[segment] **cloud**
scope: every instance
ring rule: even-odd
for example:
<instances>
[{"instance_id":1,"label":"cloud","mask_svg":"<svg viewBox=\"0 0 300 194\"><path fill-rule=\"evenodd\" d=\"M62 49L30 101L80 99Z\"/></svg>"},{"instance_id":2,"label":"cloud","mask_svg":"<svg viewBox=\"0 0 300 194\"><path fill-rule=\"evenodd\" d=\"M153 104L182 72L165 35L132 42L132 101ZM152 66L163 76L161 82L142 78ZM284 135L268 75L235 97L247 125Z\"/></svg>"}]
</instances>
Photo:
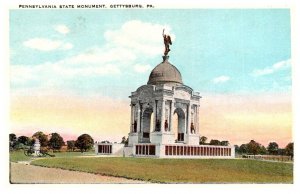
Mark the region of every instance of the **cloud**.
<instances>
[{"instance_id":1,"label":"cloud","mask_svg":"<svg viewBox=\"0 0 300 194\"><path fill-rule=\"evenodd\" d=\"M144 73L150 70L151 68L151 66L147 64L146 65L136 64L134 67L134 71L138 73Z\"/></svg>"},{"instance_id":2,"label":"cloud","mask_svg":"<svg viewBox=\"0 0 300 194\"><path fill-rule=\"evenodd\" d=\"M291 60L289 59L287 60L286 60L278 62L271 66L267 67L263 69L256 69L250 74L255 77L261 76L268 75L269 75L282 70L290 68L291 64Z\"/></svg>"},{"instance_id":3,"label":"cloud","mask_svg":"<svg viewBox=\"0 0 300 194\"><path fill-rule=\"evenodd\" d=\"M230 77L228 76L223 75L218 77L217 77L212 80L214 82L212 83L219 84L217 83L222 83L226 82L230 80Z\"/></svg>"},{"instance_id":4,"label":"cloud","mask_svg":"<svg viewBox=\"0 0 300 194\"><path fill-rule=\"evenodd\" d=\"M23 45L29 48L36 49L34 50L47 51L51 51L59 49L60 50L67 50L73 48L73 45L70 43L65 43L62 41L58 40L54 40L43 38L32 38L34 39L30 39L24 42L23 41Z\"/></svg>"},{"instance_id":5,"label":"cloud","mask_svg":"<svg viewBox=\"0 0 300 194\"><path fill-rule=\"evenodd\" d=\"M130 50L138 55L146 57L151 57L155 56L159 54L163 54L163 49L164 49L163 45L162 30L165 29L166 33L170 34L173 43L175 39L175 34L170 33L171 29L170 26L166 25L156 24L144 22L136 20L131 20L133 21L128 21L123 24L120 29L106 31L104 35L106 41L115 46L125 48Z\"/></svg>"},{"instance_id":6,"label":"cloud","mask_svg":"<svg viewBox=\"0 0 300 194\"><path fill-rule=\"evenodd\" d=\"M68 50L73 48L73 44L69 43L64 43L66 44L63 44L61 48L64 50Z\"/></svg>"},{"instance_id":7,"label":"cloud","mask_svg":"<svg viewBox=\"0 0 300 194\"><path fill-rule=\"evenodd\" d=\"M81 51L57 61L51 62L46 62L36 65L25 65L19 64L11 66L11 79L12 87L19 86L23 88L29 87L35 85L42 88L49 87L49 89L56 87L65 87L65 83L78 83L78 78L82 78L86 79L91 76L118 76L125 73L144 73L151 70L151 66L144 62L151 60L152 58L162 54L164 49L162 34L162 30L165 29L166 33L170 34L174 42L175 35L171 33L171 28L166 25L145 22L134 20L126 22L117 28L112 30L108 30L103 32L105 42L100 45L93 45ZM41 38L35 38L24 42L24 46L42 51L63 50L71 49L74 46L70 43L57 40L53 40ZM64 29L60 24L60 26L61 27L56 29ZM66 87L74 87L70 85Z\"/></svg>"},{"instance_id":8,"label":"cloud","mask_svg":"<svg viewBox=\"0 0 300 194\"><path fill-rule=\"evenodd\" d=\"M58 25L54 27L55 30L60 33L66 35L64 34L68 34L70 31L70 29L65 25Z\"/></svg>"}]
</instances>

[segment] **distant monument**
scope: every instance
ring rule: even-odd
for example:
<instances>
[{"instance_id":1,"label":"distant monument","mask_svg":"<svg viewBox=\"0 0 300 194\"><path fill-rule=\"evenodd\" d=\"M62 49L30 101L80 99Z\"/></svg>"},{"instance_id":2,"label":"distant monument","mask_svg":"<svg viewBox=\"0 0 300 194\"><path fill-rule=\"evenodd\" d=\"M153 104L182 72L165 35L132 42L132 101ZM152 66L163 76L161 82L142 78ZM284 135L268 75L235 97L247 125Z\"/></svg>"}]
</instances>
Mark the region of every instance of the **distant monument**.
<instances>
[{"instance_id":1,"label":"distant monument","mask_svg":"<svg viewBox=\"0 0 300 194\"><path fill-rule=\"evenodd\" d=\"M38 138L36 138L35 141L33 148L34 152L33 155L38 156L39 156L40 152L40 148L41 146Z\"/></svg>"}]
</instances>

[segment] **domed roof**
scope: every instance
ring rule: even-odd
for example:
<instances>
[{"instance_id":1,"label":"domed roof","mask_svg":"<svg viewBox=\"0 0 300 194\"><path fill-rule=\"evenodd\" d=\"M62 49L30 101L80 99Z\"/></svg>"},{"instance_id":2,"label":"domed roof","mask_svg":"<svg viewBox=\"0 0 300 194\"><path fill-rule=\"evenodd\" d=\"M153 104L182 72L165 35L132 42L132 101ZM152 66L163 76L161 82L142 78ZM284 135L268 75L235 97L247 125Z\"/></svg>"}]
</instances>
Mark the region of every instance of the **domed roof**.
<instances>
[{"instance_id":1,"label":"domed roof","mask_svg":"<svg viewBox=\"0 0 300 194\"><path fill-rule=\"evenodd\" d=\"M156 66L152 71L149 77L148 83L147 84L155 85L160 84L168 83L183 84L181 74L177 68L168 61L168 56L165 56L163 57L164 61Z\"/></svg>"}]
</instances>

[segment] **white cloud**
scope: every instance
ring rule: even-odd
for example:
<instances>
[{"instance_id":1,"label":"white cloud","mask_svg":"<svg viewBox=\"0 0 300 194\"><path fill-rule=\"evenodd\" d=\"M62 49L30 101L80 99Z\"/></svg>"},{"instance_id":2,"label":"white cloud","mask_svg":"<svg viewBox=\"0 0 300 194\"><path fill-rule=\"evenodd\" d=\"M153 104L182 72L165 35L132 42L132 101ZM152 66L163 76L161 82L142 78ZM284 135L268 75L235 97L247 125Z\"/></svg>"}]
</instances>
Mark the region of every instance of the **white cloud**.
<instances>
[{"instance_id":1,"label":"white cloud","mask_svg":"<svg viewBox=\"0 0 300 194\"><path fill-rule=\"evenodd\" d=\"M30 39L24 42L23 41L23 45L29 48L36 49L34 50L46 51L50 51L59 49L62 50L67 50L72 48L74 46L70 43L65 43L59 40L54 40L43 38L32 38L34 39Z\"/></svg>"},{"instance_id":2,"label":"white cloud","mask_svg":"<svg viewBox=\"0 0 300 194\"><path fill-rule=\"evenodd\" d=\"M104 35L106 40L109 44L113 44L115 46L122 47L130 50L138 55L140 55L143 57L152 57L159 54L163 54L164 50L164 46L163 42L162 33L163 29L167 29L164 31L170 35L174 43L175 38L174 34L170 33L171 28L169 26L165 25L142 22L137 20L133 20L127 22L123 24L121 28L116 30L110 30L106 31Z\"/></svg>"},{"instance_id":3,"label":"white cloud","mask_svg":"<svg viewBox=\"0 0 300 194\"><path fill-rule=\"evenodd\" d=\"M267 67L263 69L256 69L250 74L255 77L260 76L262 76L272 74L278 71L290 68L291 64L291 60L289 59L287 60L278 62L271 66Z\"/></svg>"},{"instance_id":4,"label":"white cloud","mask_svg":"<svg viewBox=\"0 0 300 194\"><path fill-rule=\"evenodd\" d=\"M64 50L68 50L73 48L73 44L69 43L66 43L64 44L60 47Z\"/></svg>"},{"instance_id":5,"label":"white cloud","mask_svg":"<svg viewBox=\"0 0 300 194\"><path fill-rule=\"evenodd\" d=\"M214 82L212 83L219 84L217 83L222 83L226 82L230 80L230 77L228 76L223 75L218 77L217 77L212 80Z\"/></svg>"},{"instance_id":6,"label":"white cloud","mask_svg":"<svg viewBox=\"0 0 300 194\"><path fill-rule=\"evenodd\" d=\"M175 36L169 33L171 28L165 25L149 23L133 20L124 23L120 28L112 30L107 30L103 35L106 41L101 45L97 46L93 46L87 49L58 61L45 63L33 66L31 65L26 66L22 65L12 65L11 72L11 82L15 87L20 85L26 87L26 83L29 87L33 83L43 88L49 87L49 89L63 86L65 81L75 80L79 77L100 76L118 76L125 72L130 72L145 73L151 70L150 64L144 64L144 62L158 55L163 55L164 47L162 35L162 30L165 28L166 33L170 34L174 42ZM57 40L53 40L41 38L35 38L24 42L24 46L42 51L63 50L71 49L74 46L70 43Z\"/></svg>"},{"instance_id":7,"label":"white cloud","mask_svg":"<svg viewBox=\"0 0 300 194\"><path fill-rule=\"evenodd\" d=\"M150 70L151 68L151 66L147 64L145 65L140 64L136 64L135 66L134 64L134 71L138 73L144 73Z\"/></svg>"},{"instance_id":8,"label":"white cloud","mask_svg":"<svg viewBox=\"0 0 300 194\"><path fill-rule=\"evenodd\" d=\"M70 30L66 25L58 25L53 28L58 32L62 34L67 34L71 31Z\"/></svg>"}]
</instances>

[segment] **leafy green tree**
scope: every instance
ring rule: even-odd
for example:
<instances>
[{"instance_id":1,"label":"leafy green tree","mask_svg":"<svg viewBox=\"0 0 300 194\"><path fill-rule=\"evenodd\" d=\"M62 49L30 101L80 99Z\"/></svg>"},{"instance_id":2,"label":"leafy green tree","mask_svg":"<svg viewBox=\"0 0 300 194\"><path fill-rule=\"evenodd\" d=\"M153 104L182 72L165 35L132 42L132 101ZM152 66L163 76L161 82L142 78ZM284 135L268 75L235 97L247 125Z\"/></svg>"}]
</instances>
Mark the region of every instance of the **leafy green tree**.
<instances>
[{"instance_id":1,"label":"leafy green tree","mask_svg":"<svg viewBox=\"0 0 300 194\"><path fill-rule=\"evenodd\" d=\"M279 147L277 143L275 142L270 142L267 148L267 149L269 153L274 155L278 154L278 151Z\"/></svg>"},{"instance_id":2,"label":"leafy green tree","mask_svg":"<svg viewBox=\"0 0 300 194\"><path fill-rule=\"evenodd\" d=\"M42 132L41 131L37 131L39 132L34 133L32 137L33 138L35 138L39 139L40 145L41 143L41 147L47 147L48 145L48 136Z\"/></svg>"},{"instance_id":3,"label":"leafy green tree","mask_svg":"<svg viewBox=\"0 0 300 194\"><path fill-rule=\"evenodd\" d=\"M259 152L259 154L263 155L267 154L267 149L263 146L261 146Z\"/></svg>"},{"instance_id":4,"label":"leafy green tree","mask_svg":"<svg viewBox=\"0 0 300 194\"><path fill-rule=\"evenodd\" d=\"M76 147L82 151L80 152L86 151L92 148L94 144L94 140L93 139L90 135L86 134L81 134L83 135L80 135L77 139L75 143Z\"/></svg>"},{"instance_id":5,"label":"leafy green tree","mask_svg":"<svg viewBox=\"0 0 300 194\"><path fill-rule=\"evenodd\" d=\"M17 140L17 136L13 133L12 133L10 134L9 135L9 141L16 141Z\"/></svg>"},{"instance_id":6,"label":"leafy green tree","mask_svg":"<svg viewBox=\"0 0 300 194\"><path fill-rule=\"evenodd\" d=\"M235 152L240 154L240 149L238 145L234 145L235 151Z\"/></svg>"},{"instance_id":7,"label":"leafy green tree","mask_svg":"<svg viewBox=\"0 0 300 194\"><path fill-rule=\"evenodd\" d=\"M209 144L210 145L221 145L221 142L218 140L216 140L212 139Z\"/></svg>"},{"instance_id":8,"label":"leafy green tree","mask_svg":"<svg viewBox=\"0 0 300 194\"><path fill-rule=\"evenodd\" d=\"M280 148L279 147L278 152L277 154L282 156L285 155L286 152L285 149Z\"/></svg>"},{"instance_id":9,"label":"leafy green tree","mask_svg":"<svg viewBox=\"0 0 300 194\"><path fill-rule=\"evenodd\" d=\"M49 140L49 147L54 150L60 150L61 148L65 143L62 137L57 133L53 133L52 132L51 137Z\"/></svg>"},{"instance_id":10,"label":"leafy green tree","mask_svg":"<svg viewBox=\"0 0 300 194\"><path fill-rule=\"evenodd\" d=\"M229 145L229 141L225 140L226 141L222 141L221 140L220 145L224 146L228 146Z\"/></svg>"},{"instance_id":11,"label":"leafy green tree","mask_svg":"<svg viewBox=\"0 0 300 194\"><path fill-rule=\"evenodd\" d=\"M76 146L75 145L75 141L73 140L69 140L71 141L67 141L67 149L73 151L75 150Z\"/></svg>"},{"instance_id":12,"label":"leafy green tree","mask_svg":"<svg viewBox=\"0 0 300 194\"><path fill-rule=\"evenodd\" d=\"M248 152L254 155L257 155L259 153L261 145L253 140L252 140L247 144L247 148Z\"/></svg>"},{"instance_id":13,"label":"leafy green tree","mask_svg":"<svg viewBox=\"0 0 300 194\"><path fill-rule=\"evenodd\" d=\"M17 139L18 143L20 143L27 146L31 146L31 139L29 137L25 136L22 136L18 137L18 141Z\"/></svg>"},{"instance_id":14,"label":"leafy green tree","mask_svg":"<svg viewBox=\"0 0 300 194\"><path fill-rule=\"evenodd\" d=\"M286 155L291 156L292 161L293 160L294 154L294 143L292 142L288 144L285 148Z\"/></svg>"},{"instance_id":15,"label":"leafy green tree","mask_svg":"<svg viewBox=\"0 0 300 194\"><path fill-rule=\"evenodd\" d=\"M14 149L15 145L16 147L17 141L17 137L14 133L10 133L12 134L9 134L9 146L10 150Z\"/></svg>"},{"instance_id":16,"label":"leafy green tree","mask_svg":"<svg viewBox=\"0 0 300 194\"><path fill-rule=\"evenodd\" d=\"M199 142L200 145L205 145L207 140L207 137L203 136L201 136Z\"/></svg>"},{"instance_id":17,"label":"leafy green tree","mask_svg":"<svg viewBox=\"0 0 300 194\"><path fill-rule=\"evenodd\" d=\"M248 151L247 144L242 144L239 148L240 153L243 154L248 153Z\"/></svg>"}]
</instances>

